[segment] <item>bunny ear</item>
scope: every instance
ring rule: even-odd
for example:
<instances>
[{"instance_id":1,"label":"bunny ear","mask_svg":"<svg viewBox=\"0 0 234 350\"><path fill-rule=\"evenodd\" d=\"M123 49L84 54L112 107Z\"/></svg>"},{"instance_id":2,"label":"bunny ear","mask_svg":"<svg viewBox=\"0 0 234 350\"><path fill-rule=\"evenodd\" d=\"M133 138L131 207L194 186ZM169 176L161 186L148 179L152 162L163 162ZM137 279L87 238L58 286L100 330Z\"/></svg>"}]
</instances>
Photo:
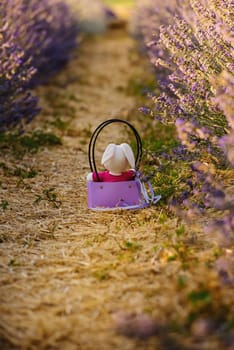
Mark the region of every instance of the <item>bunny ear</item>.
<instances>
[{"instance_id":1,"label":"bunny ear","mask_svg":"<svg viewBox=\"0 0 234 350\"><path fill-rule=\"evenodd\" d=\"M109 143L105 150L102 157L101 162L102 165L108 160L113 157L114 154L117 146L115 144L111 143L110 145Z\"/></svg>"},{"instance_id":2,"label":"bunny ear","mask_svg":"<svg viewBox=\"0 0 234 350\"><path fill-rule=\"evenodd\" d=\"M128 161L131 167L131 168L135 168L135 157L131 147L126 143L124 143L120 145L121 149L123 150L124 154Z\"/></svg>"}]
</instances>

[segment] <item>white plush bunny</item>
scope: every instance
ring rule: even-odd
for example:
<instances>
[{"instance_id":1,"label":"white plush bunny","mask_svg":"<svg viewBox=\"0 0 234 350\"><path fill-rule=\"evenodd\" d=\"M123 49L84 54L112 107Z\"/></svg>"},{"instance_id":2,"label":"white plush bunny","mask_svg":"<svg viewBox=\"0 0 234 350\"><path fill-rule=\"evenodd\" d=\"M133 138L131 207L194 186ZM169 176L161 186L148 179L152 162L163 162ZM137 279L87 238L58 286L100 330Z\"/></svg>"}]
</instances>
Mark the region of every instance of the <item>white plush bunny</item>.
<instances>
[{"instance_id":1,"label":"white plush bunny","mask_svg":"<svg viewBox=\"0 0 234 350\"><path fill-rule=\"evenodd\" d=\"M118 145L111 143L106 148L102 157L101 163L105 168L106 170L102 172L98 172L99 177L101 181L108 182L126 181L134 179L135 174L135 158L133 152L131 148L127 143L123 143ZM98 181L96 173L90 173L86 176L88 181Z\"/></svg>"}]
</instances>

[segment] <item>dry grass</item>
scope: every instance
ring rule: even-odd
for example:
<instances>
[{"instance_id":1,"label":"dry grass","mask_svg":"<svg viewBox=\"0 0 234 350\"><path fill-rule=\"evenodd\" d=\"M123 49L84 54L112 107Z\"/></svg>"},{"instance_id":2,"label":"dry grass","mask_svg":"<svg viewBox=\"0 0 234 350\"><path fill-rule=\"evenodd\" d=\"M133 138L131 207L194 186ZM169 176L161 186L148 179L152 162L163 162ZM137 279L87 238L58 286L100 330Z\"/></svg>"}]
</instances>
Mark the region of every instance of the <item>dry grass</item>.
<instances>
[{"instance_id":1,"label":"dry grass","mask_svg":"<svg viewBox=\"0 0 234 350\"><path fill-rule=\"evenodd\" d=\"M63 142L61 146L47 147L34 154L27 153L19 160L8 149L1 157L1 162L12 168L19 166L36 168L37 174L34 178L23 179L5 174L1 168L1 196L10 205L1 209L0 280L0 344L2 349L124 350L161 348L159 337L155 337L146 341L125 338L116 332L113 316L120 311L149 314L162 325L171 320L177 320L179 324L186 320L192 308L187 299L188 293L204 285L215 292L215 297L224 292L227 300L231 299L231 289L221 290L216 273L209 266L217 252L215 242L207 242L198 223L191 228L186 227L179 233L183 224L163 207L148 208L140 211L98 213L87 210L86 175L88 171L87 148L90 132L103 120L116 116L132 120L137 113L138 103L137 96L126 95L126 88L131 77L144 72L147 68L135 52L135 43L121 31L90 39L84 43L78 56L49 86L38 88L44 111L32 124L30 128L45 126L47 130L58 133ZM197 349L220 349L218 341L211 336L207 344ZM105 136L111 139L116 137L116 128ZM46 195L50 189L55 195L51 201ZM96 154L100 155L104 141L104 137Z\"/></svg>"}]
</instances>

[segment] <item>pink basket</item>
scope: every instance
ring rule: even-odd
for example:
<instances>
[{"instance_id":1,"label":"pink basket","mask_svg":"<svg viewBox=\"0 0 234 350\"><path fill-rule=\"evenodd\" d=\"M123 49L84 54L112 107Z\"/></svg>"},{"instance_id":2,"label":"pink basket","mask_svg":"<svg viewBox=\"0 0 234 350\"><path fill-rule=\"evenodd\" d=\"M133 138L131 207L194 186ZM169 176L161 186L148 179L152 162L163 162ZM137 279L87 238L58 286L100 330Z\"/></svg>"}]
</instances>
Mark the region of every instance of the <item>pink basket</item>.
<instances>
[{"instance_id":1,"label":"pink basket","mask_svg":"<svg viewBox=\"0 0 234 350\"><path fill-rule=\"evenodd\" d=\"M134 180L117 182L104 182L100 181L95 161L95 145L98 136L104 127L114 122L120 122L125 124L131 128L136 138L137 145L136 156L136 173L138 174L139 165L142 155L142 144L140 136L134 127L126 121L119 119L110 119L100 124L94 132L89 143L89 162L91 171L96 173L96 176L99 181L97 182L87 181L88 199L88 208L94 210L104 210L127 209L139 209L145 207L151 203L155 203L160 200L161 196L155 196L150 182L148 184L150 192L150 196L149 196L145 186L140 180L138 175Z\"/></svg>"}]
</instances>

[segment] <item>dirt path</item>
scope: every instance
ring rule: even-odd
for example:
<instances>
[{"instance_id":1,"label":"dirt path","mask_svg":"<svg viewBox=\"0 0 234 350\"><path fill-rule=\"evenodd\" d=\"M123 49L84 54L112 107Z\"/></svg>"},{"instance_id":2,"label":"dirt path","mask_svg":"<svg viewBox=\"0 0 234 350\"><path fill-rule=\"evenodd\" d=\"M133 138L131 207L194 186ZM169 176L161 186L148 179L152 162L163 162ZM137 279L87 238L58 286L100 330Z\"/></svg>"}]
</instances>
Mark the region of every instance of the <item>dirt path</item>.
<instances>
[{"instance_id":1,"label":"dirt path","mask_svg":"<svg viewBox=\"0 0 234 350\"><path fill-rule=\"evenodd\" d=\"M63 72L49 86L38 88L44 110L30 127L45 125L46 129L60 135L63 142L61 146L47 147L34 154L26 153L22 159L16 159L9 151L2 156L1 189L2 200L8 201L9 207L1 208L0 281L0 348L5 349L122 350L155 349L158 340L154 338L146 342L125 338L116 332L113 317L120 312L147 313L162 323L174 315L180 315L181 320L187 316L187 311L183 306L188 291L184 285L182 295L178 294L178 277L183 261L173 259L175 251L170 242L178 245L176 231L181 225L178 219L168 217L166 209L158 207L138 211L111 213L98 213L87 210L86 175L88 171L87 149L90 133L99 123L111 117L120 117L134 122L139 104L138 98L127 94L129 83L133 77L137 78L146 68L137 54L134 41L121 29L99 37L87 39L78 51L78 55ZM196 241L195 228L184 231L182 239L191 244L197 243L196 248L188 250L190 261L198 246L201 251L196 250L196 261L203 262L203 243ZM189 291L196 287L202 277L201 269L196 265L185 273ZM5 169L20 169L26 170L32 168L37 172L35 177L23 179L9 173ZM119 131L115 126L104 135L97 152L99 158L105 142L118 137ZM206 271L207 279L211 272Z\"/></svg>"},{"instance_id":2,"label":"dirt path","mask_svg":"<svg viewBox=\"0 0 234 350\"><path fill-rule=\"evenodd\" d=\"M33 167L38 172L35 177L19 181L15 176L2 176L2 196L9 204L9 209L1 211L0 304L0 327L2 348L33 349L72 349L96 350L113 349L142 349L142 345L137 346L135 341L130 341L116 334L112 317L114 313L125 309L136 312L141 312L150 308L154 293L159 286L152 283L157 269L155 265L153 249L149 250L149 243L153 248L159 227L157 209L150 209L139 212L97 214L87 209L86 176L88 171L87 152L87 144L90 133L100 122L112 117L128 118L138 107L136 99L125 93L130 77L137 74L137 55L133 54L134 42L122 31L114 31L102 37L93 38L84 43L76 58L71 63L68 68L47 87L39 89L44 111L31 126L33 128L47 122L47 130L54 131L60 124L60 132L63 142L62 146L47 148L35 154L25 154L22 160L16 159L7 152L1 159L7 167L22 167L26 169ZM54 201L47 200L50 192L55 194ZM116 128L109 132L109 138L113 138ZM61 120L69 122L61 127Z\"/></svg>"}]
</instances>

